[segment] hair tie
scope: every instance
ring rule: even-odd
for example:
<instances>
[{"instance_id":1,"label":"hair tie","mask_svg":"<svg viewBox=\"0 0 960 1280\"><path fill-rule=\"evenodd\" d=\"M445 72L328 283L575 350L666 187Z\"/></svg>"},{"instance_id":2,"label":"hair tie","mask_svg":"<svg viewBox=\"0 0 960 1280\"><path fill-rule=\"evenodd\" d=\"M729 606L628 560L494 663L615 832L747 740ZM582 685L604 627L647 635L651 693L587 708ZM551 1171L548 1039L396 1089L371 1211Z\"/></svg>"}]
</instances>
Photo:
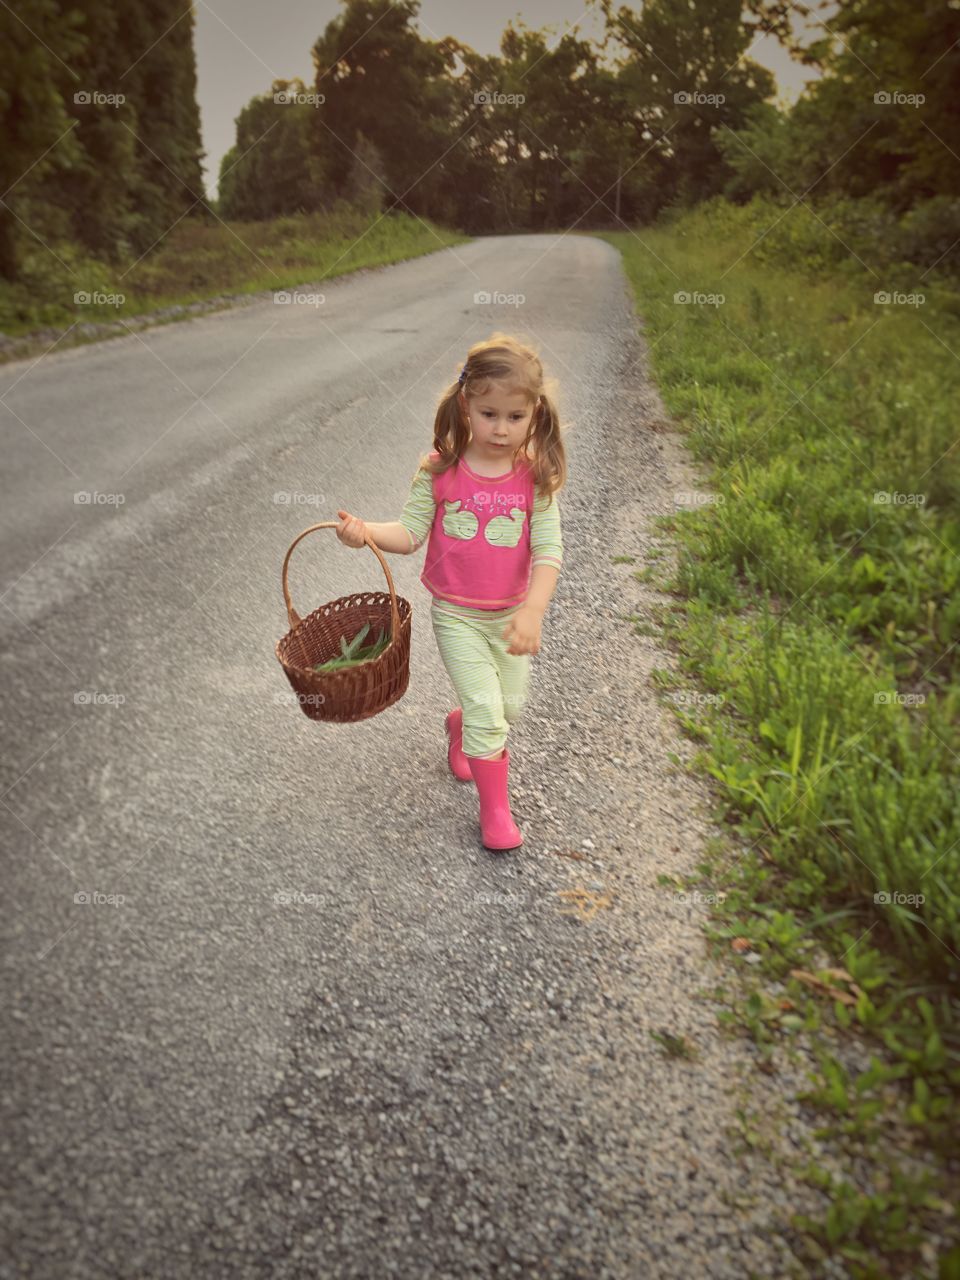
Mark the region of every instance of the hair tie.
<instances>
[{"instance_id":1,"label":"hair tie","mask_svg":"<svg viewBox=\"0 0 960 1280\"><path fill-rule=\"evenodd\" d=\"M466 376L467 362L464 362L458 377L458 384L462 386Z\"/></svg>"}]
</instances>

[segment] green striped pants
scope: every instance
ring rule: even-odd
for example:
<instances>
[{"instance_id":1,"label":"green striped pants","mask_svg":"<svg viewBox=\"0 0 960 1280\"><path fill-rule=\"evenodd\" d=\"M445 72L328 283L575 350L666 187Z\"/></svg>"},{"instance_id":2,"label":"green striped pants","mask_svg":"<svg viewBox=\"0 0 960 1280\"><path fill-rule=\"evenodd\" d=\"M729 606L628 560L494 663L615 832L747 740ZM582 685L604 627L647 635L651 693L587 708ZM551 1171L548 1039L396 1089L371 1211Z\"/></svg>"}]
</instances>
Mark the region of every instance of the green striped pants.
<instances>
[{"instance_id":1,"label":"green striped pants","mask_svg":"<svg viewBox=\"0 0 960 1280\"><path fill-rule=\"evenodd\" d=\"M505 745L509 726L518 718L526 698L530 654L507 654L508 641L501 637L509 619L521 605L494 611L468 608L432 598L431 621L443 664L458 696L463 715L462 749L465 755L497 758Z\"/></svg>"}]
</instances>

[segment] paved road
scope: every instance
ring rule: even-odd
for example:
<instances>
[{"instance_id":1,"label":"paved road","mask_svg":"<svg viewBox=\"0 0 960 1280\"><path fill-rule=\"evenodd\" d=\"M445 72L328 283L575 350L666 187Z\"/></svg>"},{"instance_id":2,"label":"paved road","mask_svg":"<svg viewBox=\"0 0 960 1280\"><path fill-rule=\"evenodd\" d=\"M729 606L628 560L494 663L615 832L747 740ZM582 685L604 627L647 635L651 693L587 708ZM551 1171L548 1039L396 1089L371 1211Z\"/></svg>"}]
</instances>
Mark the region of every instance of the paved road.
<instances>
[{"instance_id":1,"label":"paved road","mask_svg":"<svg viewBox=\"0 0 960 1280\"><path fill-rule=\"evenodd\" d=\"M651 431L634 323L618 254L599 240L571 235L490 238L327 284L322 306L258 304L0 369L5 431L2 586L4 748L0 813L7 852L4 1144L11 1246L3 1277L488 1276L786 1275L778 1244L751 1210L731 1220L720 1183L772 1197L760 1167L732 1166L725 1129L740 1050L716 1036L713 1011L695 996L706 977L696 915L655 883L658 872L693 867L705 828L688 781L666 761L678 744L644 677L665 656L621 621L646 592L612 553L641 553L680 480L678 451ZM473 341L496 328L526 332L561 383L572 469L563 501L566 561L523 720L513 736L515 813L527 837L522 855L490 856L478 845L474 793L447 776L441 723L451 697L430 629L419 558L390 558L398 589L415 607L410 691L387 713L356 726L316 726L291 705L272 648L285 626L278 576L284 549L300 529L344 506L372 520L396 519L419 453L429 447L434 399ZM300 546L292 568L294 601L303 608L383 581L376 561L321 532ZM686 1032L703 1048L698 1065L665 1059L650 1030ZM581 888L604 902L591 919L560 893ZM525 295L522 306L474 304L478 290Z\"/></svg>"}]
</instances>

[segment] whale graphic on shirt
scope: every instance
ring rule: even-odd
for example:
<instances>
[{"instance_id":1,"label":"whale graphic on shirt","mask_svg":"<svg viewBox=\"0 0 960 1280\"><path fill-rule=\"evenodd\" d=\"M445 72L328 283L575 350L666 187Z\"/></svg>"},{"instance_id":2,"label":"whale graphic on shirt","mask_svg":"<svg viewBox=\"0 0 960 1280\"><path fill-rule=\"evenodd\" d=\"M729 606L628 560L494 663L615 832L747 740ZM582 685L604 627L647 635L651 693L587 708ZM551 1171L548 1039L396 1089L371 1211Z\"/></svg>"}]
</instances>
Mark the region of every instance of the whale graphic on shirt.
<instances>
[{"instance_id":1,"label":"whale graphic on shirt","mask_svg":"<svg viewBox=\"0 0 960 1280\"><path fill-rule=\"evenodd\" d=\"M443 530L446 535L453 538L468 541L474 539L477 535L479 524L477 517L473 512L457 510L461 505L461 499L444 502L445 512L442 523Z\"/></svg>"},{"instance_id":2,"label":"whale graphic on shirt","mask_svg":"<svg viewBox=\"0 0 960 1280\"><path fill-rule=\"evenodd\" d=\"M484 538L490 544L496 546L516 547L520 541L525 517L525 513L522 509L513 507L509 516L504 515L493 517L487 524L484 530Z\"/></svg>"}]
</instances>

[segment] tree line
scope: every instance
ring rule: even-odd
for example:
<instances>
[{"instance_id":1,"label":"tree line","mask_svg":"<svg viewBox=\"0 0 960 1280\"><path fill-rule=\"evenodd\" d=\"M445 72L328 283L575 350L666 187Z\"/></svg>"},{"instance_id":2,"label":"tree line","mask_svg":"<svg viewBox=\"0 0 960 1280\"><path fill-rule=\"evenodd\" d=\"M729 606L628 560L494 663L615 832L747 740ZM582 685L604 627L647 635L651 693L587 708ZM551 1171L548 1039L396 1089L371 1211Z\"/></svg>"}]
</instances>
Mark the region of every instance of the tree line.
<instances>
[{"instance_id":1,"label":"tree line","mask_svg":"<svg viewBox=\"0 0 960 1280\"><path fill-rule=\"evenodd\" d=\"M244 107L236 119L236 141L220 166L218 200L208 203L203 191L190 0L159 0L121 7L117 0L24 0L17 11L0 6L0 106L6 143L0 158L0 273L12 280L32 242L78 245L109 260L144 254L179 217L261 220L331 209L339 200L380 212L400 208L471 233L645 224L670 207L687 207L717 195L742 203L758 192L784 199L868 201L898 215L913 211L917 257L946 258L960 231L960 97L960 7L937 0L919 0L913 9L891 0L847 0L812 41L797 34L797 17L815 20L828 5L761 0L647 0L640 11L596 0L604 37L595 40L528 29L519 19L504 30L497 56L481 55L451 35L429 39L417 27L420 0L347 0L313 45L314 81L278 80ZM751 44L766 31L819 75L790 110L774 105L774 76L750 57Z\"/></svg>"},{"instance_id":2,"label":"tree line","mask_svg":"<svg viewBox=\"0 0 960 1280\"><path fill-rule=\"evenodd\" d=\"M0 276L17 280L26 256L51 252L67 264L72 245L111 262L144 255L183 215L212 217L204 195L191 0L161 0L123 4L116 0L23 0L18 4L0 6L0 194Z\"/></svg>"}]
</instances>

